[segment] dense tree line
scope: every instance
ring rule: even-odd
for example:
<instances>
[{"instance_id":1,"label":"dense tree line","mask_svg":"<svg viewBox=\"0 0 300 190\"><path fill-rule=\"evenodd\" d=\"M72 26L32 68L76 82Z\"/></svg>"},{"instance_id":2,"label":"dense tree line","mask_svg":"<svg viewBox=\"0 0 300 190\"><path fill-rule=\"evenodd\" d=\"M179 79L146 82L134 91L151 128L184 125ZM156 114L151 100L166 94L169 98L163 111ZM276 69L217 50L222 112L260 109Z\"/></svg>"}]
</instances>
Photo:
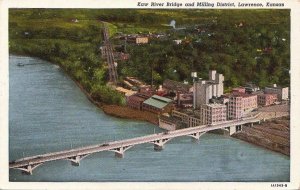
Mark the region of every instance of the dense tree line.
<instances>
[{"instance_id":1,"label":"dense tree line","mask_svg":"<svg viewBox=\"0 0 300 190\"><path fill-rule=\"evenodd\" d=\"M96 100L111 104L121 104L125 102L120 94L106 86L108 75L105 60L101 59L99 49L102 43L102 25L100 21L105 21L109 23L111 36L120 31L137 32L141 29L148 32L166 33L167 38L150 40L150 44L140 45L127 45L127 51L130 55L130 60L118 63L118 71L121 78L127 76L135 76L147 82L151 82L152 75L156 84L161 84L163 80L167 78L180 81L186 80L191 81L190 75L191 71L197 71L202 78L207 78L208 69L215 69L224 74L226 87L238 86L250 81L257 83L262 87L272 83L277 83L285 86L290 84L289 70L290 66L290 23L288 10L141 10L127 9L122 11L115 9L98 10L78 9L10 9L9 16L9 41L10 53L21 54L39 57L52 62L58 64L86 89ZM174 30L165 25L175 18L177 27L185 27L185 30ZM177 45L172 41L176 39L183 39L182 43Z\"/></svg>"},{"instance_id":2,"label":"dense tree line","mask_svg":"<svg viewBox=\"0 0 300 190\"><path fill-rule=\"evenodd\" d=\"M213 17L212 22L202 23L196 23L191 27L181 31L169 31L169 38L166 40L151 40L151 44L139 46L132 45L128 48L131 55L131 60L121 65L120 72L125 75L132 74L150 83L152 73L156 84L161 84L164 79L168 78L181 81L186 80L191 81L190 74L193 71L197 71L202 78L207 78L208 69L215 69L219 72L225 74L225 87L232 87L245 84L247 82L253 82L262 87L275 83L285 86L289 86L290 80L289 72L290 66L290 53L289 42L290 38L289 23L289 12L276 11L272 10L272 19L268 18L261 19L261 15L270 16L269 12L249 16L247 11L245 15L250 17L243 17L243 12L237 12L238 15L227 14L223 14L217 17ZM171 40L182 39L182 43L177 45ZM231 18L239 16L237 20ZM195 28L200 30L195 32Z\"/></svg>"}]
</instances>

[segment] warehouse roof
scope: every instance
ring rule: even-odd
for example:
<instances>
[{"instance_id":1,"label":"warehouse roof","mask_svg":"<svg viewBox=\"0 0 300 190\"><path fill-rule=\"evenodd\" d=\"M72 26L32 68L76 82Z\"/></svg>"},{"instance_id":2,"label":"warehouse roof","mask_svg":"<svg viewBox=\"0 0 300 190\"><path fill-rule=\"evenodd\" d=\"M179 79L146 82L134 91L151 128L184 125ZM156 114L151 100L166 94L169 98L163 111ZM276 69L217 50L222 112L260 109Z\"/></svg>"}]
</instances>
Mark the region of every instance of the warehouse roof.
<instances>
[{"instance_id":1,"label":"warehouse roof","mask_svg":"<svg viewBox=\"0 0 300 190\"><path fill-rule=\"evenodd\" d=\"M154 95L148 99L144 101L144 104L147 104L154 107L161 109L166 106L170 103L172 102L172 100L164 97L156 96L158 95Z\"/></svg>"}]
</instances>

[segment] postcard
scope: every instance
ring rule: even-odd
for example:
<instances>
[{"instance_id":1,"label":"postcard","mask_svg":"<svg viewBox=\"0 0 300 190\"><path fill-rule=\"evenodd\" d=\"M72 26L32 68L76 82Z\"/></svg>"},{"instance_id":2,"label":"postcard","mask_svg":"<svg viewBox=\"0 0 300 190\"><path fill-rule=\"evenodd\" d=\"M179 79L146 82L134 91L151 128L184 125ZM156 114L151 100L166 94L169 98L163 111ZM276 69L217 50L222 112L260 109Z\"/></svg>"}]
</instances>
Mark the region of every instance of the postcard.
<instances>
[{"instance_id":1,"label":"postcard","mask_svg":"<svg viewBox=\"0 0 300 190\"><path fill-rule=\"evenodd\" d=\"M1 136L1 176L1 189L177 189L187 188L194 189L299 189L299 118L299 102L297 85L299 81L299 41L300 25L296 19L300 17L299 1L236 1L205 1L131 0L121 1L95 0L67 2L53 1L10 1L2 0L1 5L1 62L0 66Z\"/></svg>"}]
</instances>

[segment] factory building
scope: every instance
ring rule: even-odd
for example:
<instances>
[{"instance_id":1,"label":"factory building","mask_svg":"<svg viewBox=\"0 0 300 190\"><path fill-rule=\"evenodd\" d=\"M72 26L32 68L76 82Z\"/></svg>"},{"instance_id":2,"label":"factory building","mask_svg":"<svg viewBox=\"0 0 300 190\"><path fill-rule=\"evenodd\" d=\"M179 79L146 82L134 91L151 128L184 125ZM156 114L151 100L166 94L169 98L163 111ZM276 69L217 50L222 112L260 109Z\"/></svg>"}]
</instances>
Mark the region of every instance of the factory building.
<instances>
[{"instance_id":1,"label":"factory building","mask_svg":"<svg viewBox=\"0 0 300 190\"><path fill-rule=\"evenodd\" d=\"M201 114L202 124L214 124L226 121L227 119L227 109L226 105L222 104L207 104L201 106Z\"/></svg>"},{"instance_id":2,"label":"factory building","mask_svg":"<svg viewBox=\"0 0 300 190\"><path fill-rule=\"evenodd\" d=\"M277 94L260 94L256 95L258 96L258 105L263 106L268 106L274 104L277 100Z\"/></svg>"},{"instance_id":3,"label":"factory building","mask_svg":"<svg viewBox=\"0 0 300 190\"><path fill-rule=\"evenodd\" d=\"M272 85L274 86L269 87L265 87L265 91L263 91L267 94L277 94L277 97L279 101L286 100L290 99L289 98L289 88L287 87L280 87L275 84Z\"/></svg>"},{"instance_id":4,"label":"factory building","mask_svg":"<svg viewBox=\"0 0 300 190\"><path fill-rule=\"evenodd\" d=\"M258 107L257 99L257 95L255 94L234 93L233 93L230 97L229 99L228 106L228 119L239 119L243 117L246 114L250 112L254 109Z\"/></svg>"},{"instance_id":5,"label":"factory building","mask_svg":"<svg viewBox=\"0 0 300 190\"><path fill-rule=\"evenodd\" d=\"M246 89L243 87L235 87L237 88L233 88L232 91L234 93L246 93Z\"/></svg>"},{"instance_id":6,"label":"factory building","mask_svg":"<svg viewBox=\"0 0 300 190\"><path fill-rule=\"evenodd\" d=\"M242 107L242 97L240 96L233 96L229 98L228 107L228 119L239 119L241 118L243 114Z\"/></svg>"},{"instance_id":7,"label":"factory building","mask_svg":"<svg viewBox=\"0 0 300 190\"><path fill-rule=\"evenodd\" d=\"M128 107L139 110L142 110L142 106L144 101L150 97L143 95L145 94L136 93L136 94L129 96L126 97L126 103Z\"/></svg>"},{"instance_id":8,"label":"factory building","mask_svg":"<svg viewBox=\"0 0 300 190\"><path fill-rule=\"evenodd\" d=\"M193 111L188 109L186 110L179 111L173 110L172 113L172 117L176 118L183 122L185 125L185 127L193 127L201 125L202 123L200 116L200 113L196 112L198 111Z\"/></svg>"},{"instance_id":9,"label":"factory building","mask_svg":"<svg viewBox=\"0 0 300 190\"><path fill-rule=\"evenodd\" d=\"M214 97L221 97L219 96L223 95L223 85L224 77L223 75L218 73L214 70L210 70L209 73L209 80L204 80L200 79L194 83L194 100L193 105L195 109L200 109L201 105L208 104L210 99Z\"/></svg>"},{"instance_id":10,"label":"factory building","mask_svg":"<svg viewBox=\"0 0 300 190\"><path fill-rule=\"evenodd\" d=\"M164 97L156 96L158 95L153 95L153 96L143 102L142 106L142 110L152 112L157 114L168 113L166 112L171 112L173 108L173 101L170 99Z\"/></svg>"},{"instance_id":11,"label":"factory building","mask_svg":"<svg viewBox=\"0 0 300 190\"><path fill-rule=\"evenodd\" d=\"M159 127L170 131L178 129L182 127L183 123L178 118L170 117L164 115L160 115L159 118Z\"/></svg>"},{"instance_id":12,"label":"factory building","mask_svg":"<svg viewBox=\"0 0 300 190\"><path fill-rule=\"evenodd\" d=\"M186 108L194 106L193 105L193 86L185 83L174 81L169 79L165 79L162 86L162 90L168 94L169 96L171 93L175 94L175 97L170 97L174 100L178 107Z\"/></svg>"}]
</instances>

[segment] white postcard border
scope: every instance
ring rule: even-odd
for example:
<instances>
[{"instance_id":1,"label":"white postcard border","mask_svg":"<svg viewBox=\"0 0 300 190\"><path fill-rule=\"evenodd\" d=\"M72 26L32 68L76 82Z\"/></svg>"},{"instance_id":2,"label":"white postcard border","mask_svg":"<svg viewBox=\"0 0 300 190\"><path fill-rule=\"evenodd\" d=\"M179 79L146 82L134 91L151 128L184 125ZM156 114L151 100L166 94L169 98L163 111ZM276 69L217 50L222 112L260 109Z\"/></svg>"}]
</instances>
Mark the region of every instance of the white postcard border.
<instances>
[{"instance_id":1,"label":"white postcard border","mask_svg":"<svg viewBox=\"0 0 300 190\"><path fill-rule=\"evenodd\" d=\"M153 1L145 0L75 0L71 1L51 0L0 0L0 40L1 44L0 55L1 59L0 62L0 128L1 132L0 145L0 189L117 189L181 189L185 188L194 189L282 189L300 189L300 125L300 118L300 102L298 85L300 81L300 24L299 20L300 16L300 1L292 0L272 0L268 1L264 0L248 1L243 0L237 1L238 0L208 1L209 2L235 2L236 6L240 2L250 3L257 2L265 4L266 2L285 3L285 7L276 7L276 9L291 9L291 128L290 126L291 134L290 183L280 182L279 184L288 184L287 188L272 188L271 185L277 183L271 182L219 182L184 182L180 183L174 182L167 183L157 182L141 182L137 183L125 182L119 182L115 183L109 182L95 182L91 183L81 182L53 182L49 183L45 182L9 182L8 173L8 119L8 74L8 8L94 8L148 8L153 9L172 8L176 9L176 7L137 7L138 2L168 2L165 0L157 0ZM183 4L194 1L181 0L167 1L169 2L177 2ZM211 7L189 7L191 9L212 9ZM232 7L213 7L213 9L226 9L227 8L232 9ZM235 7L235 9L243 9L243 7ZM257 9L257 7L253 7L250 9ZM188 7L178 7L180 9ZM265 8L273 8L271 7L262 7Z\"/></svg>"}]
</instances>

